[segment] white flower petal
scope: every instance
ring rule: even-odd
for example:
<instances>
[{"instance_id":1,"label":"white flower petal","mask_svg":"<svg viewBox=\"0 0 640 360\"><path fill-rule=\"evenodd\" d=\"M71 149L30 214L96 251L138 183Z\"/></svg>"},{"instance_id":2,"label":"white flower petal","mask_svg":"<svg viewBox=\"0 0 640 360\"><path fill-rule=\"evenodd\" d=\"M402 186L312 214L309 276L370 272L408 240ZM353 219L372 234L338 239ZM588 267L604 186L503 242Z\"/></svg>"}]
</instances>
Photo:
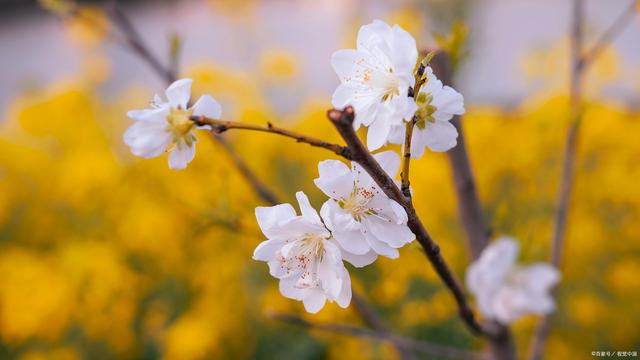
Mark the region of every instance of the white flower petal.
<instances>
[{"instance_id":1,"label":"white flower petal","mask_svg":"<svg viewBox=\"0 0 640 360\"><path fill-rule=\"evenodd\" d=\"M193 106L193 115L198 116L204 116L215 119L220 119L222 112L221 105L212 97L208 95L202 95L198 100Z\"/></svg>"},{"instance_id":2,"label":"white flower petal","mask_svg":"<svg viewBox=\"0 0 640 360\"><path fill-rule=\"evenodd\" d=\"M346 268L342 267L342 287L339 295L336 300L337 303L340 307L345 308L349 305L352 297L352 293L350 276Z\"/></svg>"},{"instance_id":3,"label":"white flower petal","mask_svg":"<svg viewBox=\"0 0 640 360\"><path fill-rule=\"evenodd\" d=\"M258 245L254 251L252 259L260 261L269 261L275 258L276 254L283 245L282 241L271 240L267 240L262 242Z\"/></svg>"},{"instance_id":4,"label":"white flower petal","mask_svg":"<svg viewBox=\"0 0 640 360\"><path fill-rule=\"evenodd\" d=\"M280 224L293 219L297 216L295 210L290 204L281 204L269 207L256 207L255 211L255 215L259 226L265 236L270 239L277 238L281 230Z\"/></svg>"},{"instance_id":5,"label":"white flower petal","mask_svg":"<svg viewBox=\"0 0 640 360\"><path fill-rule=\"evenodd\" d=\"M356 255L352 253L343 251L342 254L343 259L358 268L366 266L374 262L377 258L378 254L373 250L371 250L365 254L361 255Z\"/></svg>"},{"instance_id":6,"label":"white flower petal","mask_svg":"<svg viewBox=\"0 0 640 360\"><path fill-rule=\"evenodd\" d=\"M335 108L342 109L348 105L352 105L353 99L353 89L345 84L342 84L337 87L332 96L332 104ZM355 110L355 105L354 108Z\"/></svg>"},{"instance_id":7,"label":"white flower petal","mask_svg":"<svg viewBox=\"0 0 640 360\"><path fill-rule=\"evenodd\" d=\"M334 160L326 160L320 162L318 165L319 177L314 180L314 184L324 193L331 198L336 199L347 198L353 189L353 177L348 167L340 161Z\"/></svg>"},{"instance_id":8,"label":"white flower petal","mask_svg":"<svg viewBox=\"0 0 640 360\"><path fill-rule=\"evenodd\" d=\"M396 144L403 144L405 140L405 135L406 127L403 123L402 125L396 125L392 126L387 140L389 143Z\"/></svg>"},{"instance_id":9,"label":"white flower petal","mask_svg":"<svg viewBox=\"0 0 640 360\"><path fill-rule=\"evenodd\" d=\"M302 289L296 287L296 283L297 279L293 278L288 278L280 280L279 285L279 290L282 295L288 298L296 300L302 300L306 294L306 290Z\"/></svg>"},{"instance_id":10,"label":"white flower petal","mask_svg":"<svg viewBox=\"0 0 640 360\"><path fill-rule=\"evenodd\" d=\"M421 158L424 153L426 146L427 141L426 138L430 135L425 129L421 129L417 127L414 127L412 138L411 146L410 147L411 157L417 159Z\"/></svg>"},{"instance_id":11,"label":"white flower petal","mask_svg":"<svg viewBox=\"0 0 640 360\"><path fill-rule=\"evenodd\" d=\"M301 190L296 193L296 198L299 204L301 210L302 216L308 219L311 223L315 223L317 225L322 226L322 222L317 212L311 205L307 196Z\"/></svg>"},{"instance_id":12,"label":"white flower petal","mask_svg":"<svg viewBox=\"0 0 640 360\"><path fill-rule=\"evenodd\" d=\"M434 98L438 96L440 92L443 88L443 84L435 75L431 67L425 67L425 74L427 81L422 87L420 92L432 95Z\"/></svg>"},{"instance_id":13,"label":"white flower petal","mask_svg":"<svg viewBox=\"0 0 640 360\"><path fill-rule=\"evenodd\" d=\"M432 105L436 107L436 111L434 114L437 120L449 120L454 115L460 115L465 112L463 96L452 88L448 86L444 86L438 94L438 96L433 98Z\"/></svg>"},{"instance_id":14,"label":"white flower petal","mask_svg":"<svg viewBox=\"0 0 640 360\"><path fill-rule=\"evenodd\" d=\"M399 254L398 250L381 241L373 234L368 231L364 233L364 234L367 241L373 250L380 255L393 259L399 258Z\"/></svg>"},{"instance_id":15,"label":"white flower petal","mask_svg":"<svg viewBox=\"0 0 640 360\"><path fill-rule=\"evenodd\" d=\"M164 126L166 123L166 119L169 112L169 108L165 106L151 109L133 110L127 112L127 116L132 119L141 122L149 122L162 124Z\"/></svg>"},{"instance_id":16,"label":"white flower petal","mask_svg":"<svg viewBox=\"0 0 640 360\"><path fill-rule=\"evenodd\" d=\"M470 265L467 271L466 280L468 288L477 295L485 291L491 292L496 290L502 283L507 274L513 269L518 251L518 246L513 238L505 237L501 237L485 248L479 258Z\"/></svg>"},{"instance_id":17,"label":"white flower petal","mask_svg":"<svg viewBox=\"0 0 640 360\"><path fill-rule=\"evenodd\" d=\"M149 158L155 157L161 155L167 148L172 137L164 130L163 126L156 123L142 122L140 121L135 123L124 133L123 138L124 142L130 147L133 154L140 157Z\"/></svg>"},{"instance_id":18,"label":"white flower petal","mask_svg":"<svg viewBox=\"0 0 640 360\"><path fill-rule=\"evenodd\" d=\"M399 204L395 201L389 199L390 204L393 211L395 215L396 222L399 224L406 224L408 220L408 216L405 209Z\"/></svg>"},{"instance_id":19,"label":"white flower petal","mask_svg":"<svg viewBox=\"0 0 640 360\"><path fill-rule=\"evenodd\" d=\"M333 232L333 236L336 241L344 251L351 253L355 255L363 255L367 253L370 249L370 247L364 236L360 230L342 231L337 230Z\"/></svg>"},{"instance_id":20,"label":"white flower petal","mask_svg":"<svg viewBox=\"0 0 640 360\"><path fill-rule=\"evenodd\" d=\"M433 123L427 122L425 129L419 129L420 132L424 132L423 142L433 151L438 152L444 152L456 146L457 142L458 133L455 127L449 121L436 121Z\"/></svg>"},{"instance_id":21,"label":"white flower petal","mask_svg":"<svg viewBox=\"0 0 640 360\"><path fill-rule=\"evenodd\" d=\"M340 254L340 250L336 246L329 242L325 242L325 253L318 265L318 276L321 282L323 290L324 290L330 300L335 300L339 295L342 288L342 277L341 279L343 265Z\"/></svg>"},{"instance_id":22,"label":"white flower petal","mask_svg":"<svg viewBox=\"0 0 640 360\"><path fill-rule=\"evenodd\" d=\"M367 135L367 146L370 151L377 150L385 144L390 133L391 128L390 124L386 121L379 118L371 124L368 130Z\"/></svg>"},{"instance_id":23,"label":"white flower petal","mask_svg":"<svg viewBox=\"0 0 640 360\"><path fill-rule=\"evenodd\" d=\"M177 170L184 169L193 159L195 155L195 141L190 147L185 144L175 147L171 152L168 160L169 168Z\"/></svg>"},{"instance_id":24,"label":"white flower petal","mask_svg":"<svg viewBox=\"0 0 640 360\"><path fill-rule=\"evenodd\" d=\"M179 107L183 109L186 109L191 96L191 91L192 79L181 79L174 82L167 88L166 93L167 98L169 103L171 107Z\"/></svg>"},{"instance_id":25,"label":"white flower petal","mask_svg":"<svg viewBox=\"0 0 640 360\"><path fill-rule=\"evenodd\" d=\"M354 49L342 49L333 53L331 57L331 64L334 70L339 77L341 81L350 81L355 75L359 67L359 62L363 61L363 60L366 55L367 54Z\"/></svg>"},{"instance_id":26,"label":"white flower petal","mask_svg":"<svg viewBox=\"0 0 640 360\"><path fill-rule=\"evenodd\" d=\"M413 68L417 62L418 54L416 42L412 36L398 25L394 25L391 31L391 54L392 60L396 68L410 70L398 75L405 77L405 81L411 81L413 77Z\"/></svg>"},{"instance_id":27,"label":"white flower petal","mask_svg":"<svg viewBox=\"0 0 640 360\"><path fill-rule=\"evenodd\" d=\"M400 165L400 157L396 152L392 151L383 151L373 155L374 158L391 178L395 178L398 172Z\"/></svg>"},{"instance_id":28,"label":"white flower petal","mask_svg":"<svg viewBox=\"0 0 640 360\"><path fill-rule=\"evenodd\" d=\"M546 263L538 263L529 266L518 271L517 274L518 278L522 281L525 287L531 292L539 294L544 294L550 291L553 286L557 284L560 279L560 272L554 267Z\"/></svg>"},{"instance_id":29,"label":"white flower petal","mask_svg":"<svg viewBox=\"0 0 640 360\"><path fill-rule=\"evenodd\" d=\"M369 48L371 43L375 44L381 41L385 41L387 37L391 30L390 26L384 22L380 20L375 20L371 23L361 27L358 33L357 40L357 46L359 50L362 47Z\"/></svg>"},{"instance_id":30,"label":"white flower petal","mask_svg":"<svg viewBox=\"0 0 640 360\"><path fill-rule=\"evenodd\" d=\"M319 290L315 289L309 289L303 300L303 304L307 312L314 314L321 310L323 308L327 298L325 294Z\"/></svg>"},{"instance_id":31,"label":"white flower petal","mask_svg":"<svg viewBox=\"0 0 640 360\"><path fill-rule=\"evenodd\" d=\"M369 217L362 221L371 233L380 241L394 248L399 248L414 240L415 236L407 226L383 220L377 217Z\"/></svg>"}]
</instances>

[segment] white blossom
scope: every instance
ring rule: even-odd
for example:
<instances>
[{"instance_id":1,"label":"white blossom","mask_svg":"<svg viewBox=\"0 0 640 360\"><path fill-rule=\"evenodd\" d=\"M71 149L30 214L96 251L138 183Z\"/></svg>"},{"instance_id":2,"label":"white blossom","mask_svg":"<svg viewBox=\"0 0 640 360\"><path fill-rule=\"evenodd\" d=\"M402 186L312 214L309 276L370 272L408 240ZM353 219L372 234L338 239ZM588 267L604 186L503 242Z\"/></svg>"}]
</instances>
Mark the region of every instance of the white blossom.
<instances>
[{"instance_id":1,"label":"white blossom","mask_svg":"<svg viewBox=\"0 0 640 360\"><path fill-rule=\"evenodd\" d=\"M371 263L380 255L396 259L399 255L398 249L416 238L407 226L407 214L403 207L396 202L387 197L365 170L360 167L357 163L353 162L351 169L341 162L336 160L327 160L319 163L319 177L313 181L330 199L324 203L321 209L321 214L326 225L331 231L334 238L341 248L343 259L358 267L362 267ZM398 171L400 159L397 154L391 151L387 151L373 155L388 174L393 177Z\"/></svg>"},{"instance_id":2,"label":"white blossom","mask_svg":"<svg viewBox=\"0 0 640 360\"><path fill-rule=\"evenodd\" d=\"M170 152L168 160L169 167L173 169L184 169L194 158L197 139L194 133L194 129L209 129L208 125L197 127L189 118L193 115L200 115L218 119L221 114L221 108L218 102L209 95L204 95L199 98L192 107L188 107L191 94L192 79L182 79L174 82L166 90L167 102L163 101L159 96L155 95L151 107L146 109L129 111L127 115L136 122L124 133L124 141L130 148L134 155L146 158L157 157L166 151Z\"/></svg>"},{"instance_id":3,"label":"white blossom","mask_svg":"<svg viewBox=\"0 0 640 360\"><path fill-rule=\"evenodd\" d=\"M465 112L463 96L451 87L444 85L433 73L431 67L426 67L425 72L426 81L416 98L418 109L415 114L417 121L413 130L410 150L412 157L419 158L423 155L425 147L429 147L432 151L439 152L447 151L456 146L458 134L457 130L450 122L454 115L460 115ZM389 137L389 142L397 144L404 144L406 126L404 124L394 126Z\"/></svg>"},{"instance_id":4,"label":"white blossom","mask_svg":"<svg viewBox=\"0 0 640 360\"><path fill-rule=\"evenodd\" d=\"M411 119L417 108L415 101L408 96L408 90L414 80L413 71L417 61L418 54L414 38L396 24L392 27L380 20L376 20L369 24L361 27L358 34L356 49L345 49L337 51L332 55L331 62L340 79L341 83L333 94L332 103L334 107L341 108L352 104L356 115L354 126L357 131L361 124L368 127L367 144L370 150L378 149L386 143L392 126L402 124L404 119Z\"/></svg>"},{"instance_id":5,"label":"white blossom","mask_svg":"<svg viewBox=\"0 0 640 360\"><path fill-rule=\"evenodd\" d=\"M479 309L486 317L495 319L504 324L508 324L529 313L542 315L552 312L555 306L550 290L560 280L560 274L556 268L546 263L539 263L526 267L519 267L515 265L518 252L518 245L514 239L509 237L501 237L488 246L477 260L469 266L466 276L466 283L471 292L475 295Z\"/></svg>"},{"instance_id":6,"label":"white blossom","mask_svg":"<svg viewBox=\"0 0 640 360\"><path fill-rule=\"evenodd\" d=\"M351 284L349 274L344 266L339 248L331 239L331 234L325 227L316 210L311 206L307 197L302 191L296 194L302 215L298 216L291 204L282 204L271 207L257 207L255 212L258 223L267 240L259 244L253 255L253 259L267 262L272 276L280 279L279 288L283 296L302 301L306 310L311 313L317 313L324 305L326 300L337 302L343 308L349 305L351 298Z\"/></svg>"}]
</instances>

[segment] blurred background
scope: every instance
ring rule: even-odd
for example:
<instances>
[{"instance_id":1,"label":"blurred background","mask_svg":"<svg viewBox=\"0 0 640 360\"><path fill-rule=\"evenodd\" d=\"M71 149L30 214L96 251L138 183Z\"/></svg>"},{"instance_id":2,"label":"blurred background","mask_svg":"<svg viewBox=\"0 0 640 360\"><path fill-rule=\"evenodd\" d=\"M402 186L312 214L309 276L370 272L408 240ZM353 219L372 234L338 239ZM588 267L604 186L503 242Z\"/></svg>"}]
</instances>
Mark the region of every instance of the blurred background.
<instances>
[{"instance_id":1,"label":"blurred background","mask_svg":"<svg viewBox=\"0 0 640 360\"><path fill-rule=\"evenodd\" d=\"M240 174L226 151L202 134L195 161L184 171L169 171L165 156L151 160L134 159L121 139L130 122L125 111L146 106L154 93L162 93L167 84L137 56L112 41L104 2L81 2L84 21L47 12L36 1L4 0L0 2L0 315L0 359L394 359L399 356L391 345L288 325L264 315L270 311L298 314L313 321L360 323L354 311L329 304L318 315L306 315L300 303L282 297L265 264L251 260L253 249L263 239L253 217L254 206L265 205ZM511 235L521 240L523 263L549 260L552 221L569 110L568 96L570 0L422 0L375 1L353 0L183 0L119 2L152 51L165 64L179 42L179 75L194 78L194 96L207 92L223 103L223 117L255 123L272 122L335 141L339 139L324 115L338 81L328 61L334 50L354 47L358 28L376 18L401 25L415 36L420 48L435 47L452 33L468 35L455 83L466 99L465 131L480 195L494 235ZM587 359L593 351L640 351L640 149L640 22L636 16L584 75L585 110L579 139L577 175L570 212L562 281L546 358ZM375 307L389 326L400 334L463 349L480 350L482 345L461 325L453 302L417 246L406 246L397 260L381 259L365 269L350 268L355 287ZM324 199L311 180L317 176L317 162L332 157L330 153L266 134L230 132L223 135L282 202L293 202L295 191L304 190L319 209ZM412 169L416 207L455 271L462 277L468 261L446 154L427 153ZM631 1L587 0L584 38L588 48ZM530 316L513 324L519 351L525 353L537 319ZM44 1L54 10L56 1Z\"/></svg>"}]
</instances>

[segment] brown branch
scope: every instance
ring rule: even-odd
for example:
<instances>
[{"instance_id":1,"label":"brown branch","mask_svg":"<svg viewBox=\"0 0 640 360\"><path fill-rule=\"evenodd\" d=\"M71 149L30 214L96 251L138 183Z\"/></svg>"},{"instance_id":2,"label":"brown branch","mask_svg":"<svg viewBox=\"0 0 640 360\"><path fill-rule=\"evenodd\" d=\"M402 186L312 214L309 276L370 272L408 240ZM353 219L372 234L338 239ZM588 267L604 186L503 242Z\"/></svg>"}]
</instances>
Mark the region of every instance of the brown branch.
<instances>
[{"instance_id":1,"label":"brown branch","mask_svg":"<svg viewBox=\"0 0 640 360\"><path fill-rule=\"evenodd\" d=\"M413 130L417 120L415 115L407 122L405 132L405 140L403 146L403 154L401 176L401 190L405 197L409 198L411 197L410 184L410 172L411 150L411 146ZM416 72L415 77L414 86L411 90L409 95L415 100L419 93L422 86L426 81L423 77L426 66L421 62Z\"/></svg>"},{"instance_id":2,"label":"brown branch","mask_svg":"<svg viewBox=\"0 0 640 360\"><path fill-rule=\"evenodd\" d=\"M378 341L388 342L399 348L407 349L429 355L454 359L487 360L491 357L487 354L463 350L392 334L388 332L374 330L357 326L346 324L327 324L311 322L299 316L291 314L284 314L271 312L267 314L270 317L290 324L323 331L343 334L356 337L369 338Z\"/></svg>"},{"instance_id":3,"label":"brown branch","mask_svg":"<svg viewBox=\"0 0 640 360\"><path fill-rule=\"evenodd\" d=\"M392 332L383 322L373 307L360 295L354 290L352 290L352 296L351 303L354 309L366 326L374 331L381 333L392 334ZM394 345L400 354L401 359L406 360L413 360L417 359L415 352L413 349L402 346L398 346L398 344L394 344Z\"/></svg>"},{"instance_id":4,"label":"brown branch","mask_svg":"<svg viewBox=\"0 0 640 360\"><path fill-rule=\"evenodd\" d=\"M405 197L411 197L410 184L410 175L411 145L413 131L415 124L415 115L406 125L405 134L405 138L403 148L403 155L401 175L401 190Z\"/></svg>"},{"instance_id":5,"label":"brown branch","mask_svg":"<svg viewBox=\"0 0 640 360\"><path fill-rule=\"evenodd\" d=\"M237 153L230 143L216 133L212 132L211 134L213 139L225 149L232 161L234 165L241 175L246 179L257 194L261 198L271 205L276 205L282 203L272 191L262 182Z\"/></svg>"},{"instance_id":6,"label":"brown branch","mask_svg":"<svg viewBox=\"0 0 640 360\"><path fill-rule=\"evenodd\" d=\"M572 11L571 40L571 67L570 90L570 121L566 140L559 188L552 237L551 262L556 268L560 267L565 239L568 210L574 177L574 172L578 134L582 116L582 83L585 67L593 58L584 58L582 54L583 44L583 28L584 6L583 0L573 0ZM529 359L534 360L542 359L550 326L550 316L546 315L539 323L534 333L529 352ZM600 49L597 44L594 49ZM592 54L598 54L600 50ZM556 292L554 288L554 297Z\"/></svg>"},{"instance_id":7,"label":"brown branch","mask_svg":"<svg viewBox=\"0 0 640 360\"><path fill-rule=\"evenodd\" d=\"M478 324L460 284L440 253L440 248L431 237L417 215L410 199L406 198L394 181L381 167L361 141L353 128L354 112L353 108L349 106L342 110L333 109L328 111L327 115L347 144L351 153L352 160L361 165L388 197L394 200L403 206L408 216L408 226L415 235L417 240L422 246L428 259L436 272L452 293L458 306L459 314L465 323L474 334L481 334L489 336L497 336L497 334L489 332Z\"/></svg>"},{"instance_id":8,"label":"brown branch","mask_svg":"<svg viewBox=\"0 0 640 360\"><path fill-rule=\"evenodd\" d=\"M315 147L325 148L346 159L351 159L351 153L348 148L319 139L292 131L287 129L281 128L269 123L265 126L239 122L214 119L202 116L192 116L191 120L199 126L210 125L214 132L219 134L228 130L234 129L238 129L263 132L281 135L295 140L300 143L305 143Z\"/></svg>"},{"instance_id":9,"label":"brown branch","mask_svg":"<svg viewBox=\"0 0 640 360\"><path fill-rule=\"evenodd\" d=\"M125 37L125 40L128 44L130 49L149 65L152 69L168 83L171 83L176 80L176 74L172 72L169 68L164 66L158 59L149 49L129 19L120 8L115 0L109 7L108 12L114 24L121 30Z\"/></svg>"},{"instance_id":10,"label":"brown branch","mask_svg":"<svg viewBox=\"0 0 640 360\"><path fill-rule=\"evenodd\" d=\"M637 0L633 0L618 17L613 23L600 37L592 47L592 48L584 53L581 58L582 66L586 67L598 58L607 46L609 46L615 39L627 26L634 17L636 13Z\"/></svg>"}]
</instances>

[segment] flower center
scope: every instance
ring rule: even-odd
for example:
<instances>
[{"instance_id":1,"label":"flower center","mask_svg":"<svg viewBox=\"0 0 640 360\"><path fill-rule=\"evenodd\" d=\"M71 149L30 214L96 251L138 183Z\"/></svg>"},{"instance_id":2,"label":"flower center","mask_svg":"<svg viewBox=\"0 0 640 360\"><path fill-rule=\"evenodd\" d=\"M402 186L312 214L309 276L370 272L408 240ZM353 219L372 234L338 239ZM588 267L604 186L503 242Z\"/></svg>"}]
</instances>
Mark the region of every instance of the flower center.
<instances>
[{"instance_id":1,"label":"flower center","mask_svg":"<svg viewBox=\"0 0 640 360\"><path fill-rule=\"evenodd\" d=\"M195 139L191 132L191 130L195 127L195 123L189 119L193 113L193 109L183 109L180 107L175 108L171 107L166 118L167 124L167 129L173 136L174 143L179 144L183 142L190 147Z\"/></svg>"},{"instance_id":2,"label":"flower center","mask_svg":"<svg viewBox=\"0 0 640 360\"><path fill-rule=\"evenodd\" d=\"M376 191L372 189L360 188L354 185L353 191L347 199L340 199L338 202L339 206L346 211L351 214L356 221L361 221L365 216L372 215L377 215L377 211L367 206L376 193Z\"/></svg>"},{"instance_id":3,"label":"flower center","mask_svg":"<svg viewBox=\"0 0 640 360\"><path fill-rule=\"evenodd\" d=\"M322 236L315 234L309 234L301 240L300 248L301 252L310 256L316 259L321 259L324 253L324 239Z\"/></svg>"},{"instance_id":4,"label":"flower center","mask_svg":"<svg viewBox=\"0 0 640 360\"><path fill-rule=\"evenodd\" d=\"M506 274L504 279L504 283L510 286L515 287L525 287L527 283L525 279L524 279L517 270L518 269L514 269Z\"/></svg>"},{"instance_id":5,"label":"flower center","mask_svg":"<svg viewBox=\"0 0 640 360\"><path fill-rule=\"evenodd\" d=\"M368 63L361 75L361 81L368 86L376 88L382 89L382 93L381 102L385 102L390 100L395 96L400 95L400 82L394 71L395 70L391 67L385 69L380 66L373 66Z\"/></svg>"},{"instance_id":6,"label":"flower center","mask_svg":"<svg viewBox=\"0 0 640 360\"><path fill-rule=\"evenodd\" d=\"M418 106L418 109L415 114L417 120L415 125L421 129L425 128L427 122L435 123L435 119L433 115L437 109L434 105L431 104L433 100L433 96L431 94L421 93L417 96L416 102Z\"/></svg>"},{"instance_id":7,"label":"flower center","mask_svg":"<svg viewBox=\"0 0 640 360\"><path fill-rule=\"evenodd\" d=\"M325 239L321 236L316 234L308 234L301 239L293 250L293 254L288 258L281 258L282 265L286 268L288 273L295 272L299 272L299 277L296 282L295 287L300 289L318 287L319 283L317 272L317 264L321 261L325 253L324 242Z\"/></svg>"}]
</instances>

